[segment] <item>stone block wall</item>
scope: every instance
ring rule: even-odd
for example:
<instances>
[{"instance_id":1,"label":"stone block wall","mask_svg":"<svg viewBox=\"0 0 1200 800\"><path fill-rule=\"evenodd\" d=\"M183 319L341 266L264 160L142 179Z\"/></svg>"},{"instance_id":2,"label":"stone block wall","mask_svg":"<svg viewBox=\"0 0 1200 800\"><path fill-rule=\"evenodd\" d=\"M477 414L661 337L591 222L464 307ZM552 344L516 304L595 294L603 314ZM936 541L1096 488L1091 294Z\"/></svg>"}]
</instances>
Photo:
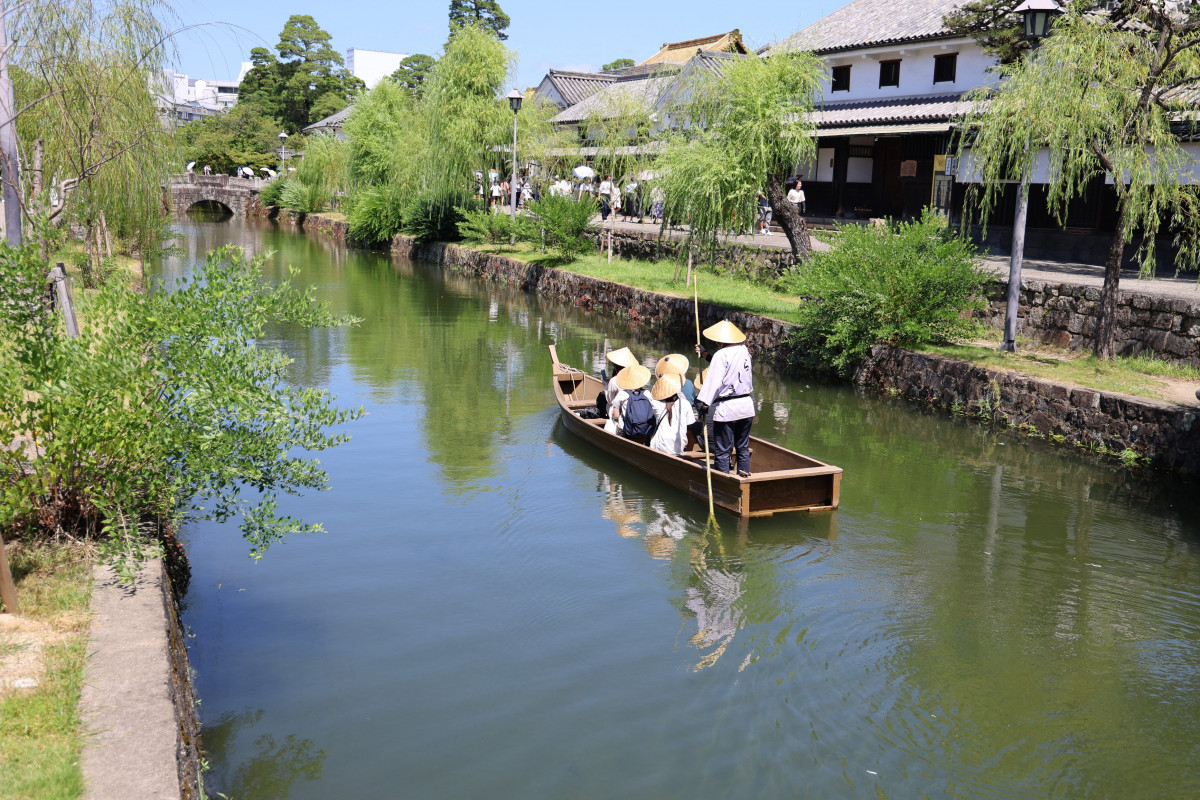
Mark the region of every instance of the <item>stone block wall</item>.
<instances>
[{"instance_id":1,"label":"stone block wall","mask_svg":"<svg viewBox=\"0 0 1200 800\"><path fill-rule=\"evenodd\" d=\"M1153 400L1067 386L1018 374L975 366L962 361L878 345L854 376L859 385L960 414L1003 424L1042 438L1117 454L1129 449L1149 460L1153 466L1195 473L1200 470L1200 425L1195 425L1198 409Z\"/></svg>"},{"instance_id":2,"label":"stone block wall","mask_svg":"<svg viewBox=\"0 0 1200 800\"><path fill-rule=\"evenodd\" d=\"M781 250L777 248L762 248L733 244L721 244L716 249L714 262L724 268L756 273L765 269L774 275L796 265L796 261L789 250ZM650 233L617 229L613 231L613 256L650 261L686 258L683 241L665 235L660 239L657 233ZM601 250L607 250L608 230L592 232L589 236ZM702 257L705 262L709 261L710 255L706 252Z\"/></svg>"},{"instance_id":3,"label":"stone block wall","mask_svg":"<svg viewBox=\"0 0 1200 800\"><path fill-rule=\"evenodd\" d=\"M1117 352L1121 355L1152 354L1182 363L1200 367L1200 294L1192 301L1133 292L1122 291L1119 296L1116 315ZM1093 345L1100 297L1100 287L1023 280L1021 286L1018 333L1040 341L1071 349L1089 348ZM991 327L1002 328L1005 314L1007 284L999 281L991 285L988 298L989 307L982 317Z\"/></svg>"}]
</instances>

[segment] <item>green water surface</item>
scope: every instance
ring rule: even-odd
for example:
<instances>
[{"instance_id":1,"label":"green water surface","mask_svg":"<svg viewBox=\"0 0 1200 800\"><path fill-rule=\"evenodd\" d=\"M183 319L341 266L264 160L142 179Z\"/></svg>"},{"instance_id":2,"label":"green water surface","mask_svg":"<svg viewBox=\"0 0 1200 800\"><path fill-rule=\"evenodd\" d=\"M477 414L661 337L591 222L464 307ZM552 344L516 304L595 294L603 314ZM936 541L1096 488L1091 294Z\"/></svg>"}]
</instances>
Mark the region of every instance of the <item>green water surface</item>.
<instances>
[{"instance_id":1,"label":"green water surface","mask_svg":"<svg viewBox=\"0 0 1200 800\"><path fill-rule=\"evenodd\" d=\"M254 564L234 525L194 524L185 530L194 573L186 610L208 762L208 789L241 800L284 798L1179 798L1200 797L1200 560L1196 485L1117 468L1076 452L832 386L757 372L755 433L844 468L841 510L741 522L722 515L720 534L705 532L706 505L594 450L562 428L550 388L548 344L576 366L597 366L606 341L650 360L688 345L639 334L625 323L381 254L356 251L259 223L183 223L179 251L162 265L163 278L186 273L208 248L232 241L255 251L275 250L266 277L279 278L291 263L335 310L363 318L360 326L330 331L273 330L267 343L294 357L294 380L331 389L344 405L366 408L349 444L323 454L332 490L289 500L280 510L324 523L328 534L293 538Z\"/></svg>"}]
</instances>

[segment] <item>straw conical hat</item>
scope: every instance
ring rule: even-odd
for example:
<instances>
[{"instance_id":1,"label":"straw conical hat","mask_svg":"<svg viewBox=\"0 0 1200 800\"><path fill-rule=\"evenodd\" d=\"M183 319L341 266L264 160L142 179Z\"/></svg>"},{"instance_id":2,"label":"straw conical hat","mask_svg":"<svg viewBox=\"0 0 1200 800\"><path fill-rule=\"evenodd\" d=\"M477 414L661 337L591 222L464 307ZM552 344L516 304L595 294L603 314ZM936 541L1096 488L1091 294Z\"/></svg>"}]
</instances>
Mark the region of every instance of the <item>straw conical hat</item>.
<instances>
[{"instance_id":1,"label":"straw conical hat","mask_svg":"<svg viewBox=\"0 0 1200 800\"><path fill-rule=\"evenodd\" d=\"M649 369L639 364L625 367L618 372L616 376L617 385L622 389L629 391L635 390L644 387L650 378L650 373Z\"/></svg>"},{"instance_id":2,"label":"straw conical hat","mask_svg":"<svg viewBox=\"0 0 1200 800\"><path fill-rule=\"evenodd\" d=\"M670 372L676 373L680 375L685 375L690 365L689 360L684 356L680 354L669 354L659 360L656 366L655 373L656 377L662 377L665 373Z\"/></svg>"},{"instance_id":3,"label":"straw conical hat","mask_svg":"<svg viewBox=\"0 0 1200 800\"><path fill-rule=\"evenodd\" d=\"M694 381L695 390L698 392L702 389L704 381L707 379L709 369L705 368L702 373L700 373Z\"/></svg>"},{"instance_id":4,"label":"straw conical hat","mask_svg":"<svg viewBox=\"0 0 1200 800\"><path fill-rule=\"evenodd\" d=\"M734 325L726 320L722 321L704 330L704 335L712 341L724 344L740 344L746 339L745 335Z\"/></svg>"},{"instance_id":5,"label":"straw conical hat","mask_svg":"<svg viewBox=\"0 0 1200 800\"><path fill-rule=\"evenodd\" d=\"M607 359L614 364L621 367L628 367L639 363L628 347L623 347L617 350L611 351L607 354Z\"/></svg>"},{"instance_id":6,"label":"straw conical hat","mask_svg":"<svg viewBox=\"0 0 1200 800\"><path fill-rule=\"evenodd\" d=\"M664 401L679 393L681 389L680 375L673 373L669 373L660 377L656 382L652 390L651 395L655 400Z\"/></svg>"}]
</instances>

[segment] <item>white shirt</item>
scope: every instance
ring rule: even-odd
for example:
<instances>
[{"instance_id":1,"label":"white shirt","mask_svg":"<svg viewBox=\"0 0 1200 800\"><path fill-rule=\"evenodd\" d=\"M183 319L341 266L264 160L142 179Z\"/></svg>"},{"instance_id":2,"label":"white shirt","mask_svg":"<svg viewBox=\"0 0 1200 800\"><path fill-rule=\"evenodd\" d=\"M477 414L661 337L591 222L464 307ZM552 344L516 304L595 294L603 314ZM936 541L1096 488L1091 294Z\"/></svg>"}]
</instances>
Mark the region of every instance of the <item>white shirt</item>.
<instances>
[{"instance_id":1,"label":"white shirt","mask_svg":"<svg viewBox=\"0 0 1200 800\"><path fill-rule=\"evenodd\" d=\"M735 395L749 395L753 392L750 354L745 344L724 346L715 353L708 369L708 375L696 400L713 407L715 399ZM755 413L753 398L748 396L716 403L710 414L712 421L727 422L753 417Z\"/></svg>"},{"instance_id":2,"label":"white shirt","mask_svg":"<svg viewBox=\"0 0 1200 800\"><path fill-rule=\"evenodd\" d=\"M668 419L666 403L650 398L658 424L649 444L651 448L677 456L685 451L687 444L687 426L697 421L692 407L680 393L673 405L671 419Z\"/></svg>"},{"instance_id":3,"label":"white shirt","mask_svg":"<svg viewBox=\"0 0 1200 800\"><path fill-rule=\"evenodd\" d=\"M608 418L603 429L610 433L619 434L621 429L617 420L623 416L629 396L628 392L615 386L615 377L610 383L606 392L616 389L615 395L610 395L608 410Z\"/></svg>"},{"instance_id":4,"label":"white shirt","mask_svg":"<svg viewBox=\"0 0 1200 800\"><path fill-rule=\"evenodd\" d=\"M798 189L794 188L788 192L787 200L793 204L801 202L803 198L803 193Z\"/></svg>"},{"instance_id":5,"label":"white shirt","mask_svg":"<svg viewBox=\"0 0 1200 800\"><path fill-rule=\"evenodd\" d=\"M612 193L614 186L612 182L608 180L604 180L599 184L598 193L602 195L607 195Z\"/></svg>"}]
</instances>

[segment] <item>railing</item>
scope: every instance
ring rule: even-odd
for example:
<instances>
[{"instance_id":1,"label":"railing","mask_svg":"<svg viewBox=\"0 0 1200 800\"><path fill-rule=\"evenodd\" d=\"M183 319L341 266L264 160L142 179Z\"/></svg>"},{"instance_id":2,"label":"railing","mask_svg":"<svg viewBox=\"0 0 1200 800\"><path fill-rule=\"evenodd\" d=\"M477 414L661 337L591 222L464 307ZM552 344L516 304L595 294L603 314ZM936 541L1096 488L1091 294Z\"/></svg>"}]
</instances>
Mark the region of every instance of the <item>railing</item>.
<instances>
[{"instance_id":1,"label":"railing","mask_svg":"<svg viewBox=\"0 0 1200 800\"><path fill-rule=\"evenodd\" d=\"M180 185L201 186L211 188L223 188L253 190L260 190L273 179L267 178L244 178L227 175L204 175L192 173L174 175L171 179L171 185Z\"/></svg>"}]
</instances>

